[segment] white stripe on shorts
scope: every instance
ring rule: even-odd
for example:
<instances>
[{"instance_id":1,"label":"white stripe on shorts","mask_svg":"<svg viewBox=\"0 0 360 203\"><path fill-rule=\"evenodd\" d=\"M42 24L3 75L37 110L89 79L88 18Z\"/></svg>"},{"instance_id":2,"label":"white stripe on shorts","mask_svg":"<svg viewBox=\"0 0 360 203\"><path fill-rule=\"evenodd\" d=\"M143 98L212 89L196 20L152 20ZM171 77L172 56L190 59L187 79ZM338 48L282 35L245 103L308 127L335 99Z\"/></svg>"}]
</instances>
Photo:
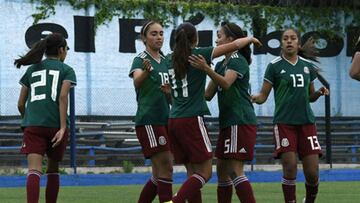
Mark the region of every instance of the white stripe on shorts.
<instances>
[{"instance_id":1,"label":"white stripe on shorts","mask_svg":"<svg viewBox=\"0 0 360 203\"><path fill-rule=\"evenodd\" d=\"M156 138L155 137L154 132L151 125L145 125L146 131L147 132L150 145L151 148L153 148L157 146Z\"/></svg>"},{"instance_id":2,"label":"white stripe on shorts","mask_svg":"<svg viewBox=\"0 0 360 203\"><path fill-rule=\"evenodd\" d=\"M201 132L205 146L206 146L208 152L212 152L211 143L208 136L203 120L204 119L200 116L198 116L198 120L199 128Z\"/></svg>"},{"instance_id":3,"label":"white stripe on shorts","mask_svg":"<svg viewBox=\"0 0 360 203\"><path fill-rule=\"evenodd\" d=\"M237 132L238 130L237 125L232 125L231 128L231 139L230 143L231 147L229 148L231 148L230 153L236 153L237 151Z\"/></svg>"},{"instance_id":4,"label":"white stripe on shorts","mask_svg":"<svg viewBox=\"0 0 360 203\"><path fill-rule=\"evenodd\" d=\"M280 144L280 137L278 127L278 125L275 125L274 128L274 134L276 142L276 149L279 149L281 147Z\"/></svg>"}]
</instances>

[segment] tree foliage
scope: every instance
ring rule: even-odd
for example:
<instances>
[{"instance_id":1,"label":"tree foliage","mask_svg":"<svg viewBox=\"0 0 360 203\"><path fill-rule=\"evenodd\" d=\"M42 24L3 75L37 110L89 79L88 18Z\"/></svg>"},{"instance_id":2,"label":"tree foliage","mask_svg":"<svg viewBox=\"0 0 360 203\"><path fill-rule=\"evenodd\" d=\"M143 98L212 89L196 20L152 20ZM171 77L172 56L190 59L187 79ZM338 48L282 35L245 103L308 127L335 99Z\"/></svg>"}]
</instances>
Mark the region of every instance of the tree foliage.
<instances>
[{"instance_id":1,"label":"tree foliage","mask_svg":"<svg viewBox=\"0 0 360 203\"><path fill-rule=\"evenodd\" d=\"M251 28L253 22L259 23L263 26L275 27L275 29L282 29L287 25L295 27L301 31L310 30L326 30L330 32L338 32L343 33L344 25L358 26L360 21L360 13L357 9L360 7L355 0L344 0L340 1L336 0L323 1L317 0L239 0L197 1L193 0L181 1L159 0L30 0L34 3L38 3L37 11L33 16L35 24L56 13L55 5L70 4L75 10L86 9L95 9L95 19L97 27L110 21L115 17L126 18L131 18L141 14L147 19L151 19L161 21L165 26L174 24L174 17L179 17L188 19L199 14L207 16L214 20L215 24L234 18L243 21L245 28Z\"/></svg>"}]
</instances>

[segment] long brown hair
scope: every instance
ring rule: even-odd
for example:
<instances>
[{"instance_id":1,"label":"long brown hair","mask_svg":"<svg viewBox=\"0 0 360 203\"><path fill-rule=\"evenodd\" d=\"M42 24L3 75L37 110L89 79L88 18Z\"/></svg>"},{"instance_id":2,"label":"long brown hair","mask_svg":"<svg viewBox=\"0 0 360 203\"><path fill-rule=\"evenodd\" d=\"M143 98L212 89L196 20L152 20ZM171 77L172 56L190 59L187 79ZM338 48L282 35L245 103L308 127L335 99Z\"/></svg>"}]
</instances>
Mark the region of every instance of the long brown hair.
<instances>
[{"instance_id":1,"label":"long brown hair","mask_svg":"<svg viewBox=\"0 0 360 203\"><path fill-rule=\"evenodd\" d=\"M314 41L312 37L308 38L306 42L303 44L302 44L300 32L297 30L293 28L289 28L285 30L282 35L281 38L282 39L285 32L289 30L291 30L295 32L297 36L299 43L301 46L298 51L298 55L304 58L311 60L315 62L319 62L318 57L317 57L319 52L318 51L315 46ZM281 41L282 43L282 40Z\"/></svg>"},{"instance_id":2,"label":"long brown hair","mask_svg":"<svg viewBox=\"0 0 360 203\"><path fill-rule=\"evenodd\" d=\"M14 65L18 68L19 68L23 65L28 65L35 64L41 62L44 53L48 56L58 56L59 52L58 53L60 47L67 48L67 43L64 37L59 33L52 33L45 38L35 43L29 51L24 56L20 56L20 58L16 59L15 58Z\"/></svg>"},{"instance_id":3,"label":"long brown hair","mask_svg":"<svg viewBox=\"0 0 360 203\"><path fill-rule=\"evenodd\" d=\"M185 77L187 70L189 65L188 58L191 54L191 46L196 43L197 39L197 32L196 28L190 23L186 22L179 25L175 32L175 40L173 53L172 57L173 65L175 73L175 77L178 79L181 79Z\"/></svg>"},{"instance_id":4,"label":"long brown hair","mask_svg":"<svg viewBox=\"0 0 360 203\"><path fill-rule=\"evenodd\" d=\"M223 29L226 37L231 37L235 40L236 39L246 37L246 36L243 31L239 26L234 23L223 22L222 21L221 26ZM250 44L249 44L244 47L238 50L238 53L245 57L245 58L249 65L251 62L251 53Z\"/></svg>"}]
</instances>

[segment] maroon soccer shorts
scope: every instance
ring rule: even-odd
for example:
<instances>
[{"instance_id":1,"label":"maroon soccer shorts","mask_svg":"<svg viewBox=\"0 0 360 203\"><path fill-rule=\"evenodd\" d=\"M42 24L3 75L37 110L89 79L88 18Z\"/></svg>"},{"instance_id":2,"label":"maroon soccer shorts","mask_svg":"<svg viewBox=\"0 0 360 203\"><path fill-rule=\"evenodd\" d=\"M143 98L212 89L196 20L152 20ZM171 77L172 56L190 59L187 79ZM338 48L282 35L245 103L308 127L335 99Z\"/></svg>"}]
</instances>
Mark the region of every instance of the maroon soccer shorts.
<instances>
[{"instance_id":1,"label":"maroon soccer shorts","mask_svg":"<svg viewBox=\"0 0 360 203\"><path fill-rule=\"evenodd\" d=\"M145 158L150 158L155 154L159 152L168 151L170 151L170 147L169 140L167 132L167 128L166 126L158 125L144 125L140 126L136 126L136 134L139 141L142 147L142 150Z\"/></svg>"},{"instance_id":2,"label":"maroon soccer shorts","mask_svg":"<svg viewBox=\"0 0 360 203\"><path fill-rule=\"evenodd\" d=\"M208 160L212 158L212 147L208 136L207 129L201 116L185 118L169 118L169 135L171 143L171 149L175 159L175 163L179 164L194 163L200 163L204 161Z\"/></svg>"},{"instance_id":3,"label":"maroon soccer shorts","mask_svg":"<svg viewBox=\"0 0 360 203\"><path fill-rule=\"evenodd\" d=\"M234 159L242 161L250 161L253 159L255 142L256 142L256 125L233 125L226 128L221 129L219 137L217 142L216 153L216 157L220 159Z\"/></svg>"},{"instance_id":4,"label":"maroon soccer shorts","mask_svg":"<svg viewBox=\"0 0 360 203\"><path fill-rule=\"evenodd\" d=\"M281 153L288 152L294 152L298 153L299 158L301 159L307 155L316 154L322 155L321 147L318 141L316 128L315 124L295 125L278 124L274 126L274 132L275 150L273 156L276 158L280 158Z\"/></svg>"},{"instance_id":5,"label":"maroon soccer shorts","mask_svg":"<svg viewBox=\"0 0 360 203\"><path fill-rule=\"evenodd\" d=\"M38 127L25 127L24 132L23 143L21 149L21 153L26 154L36 153L37 154L43 155L46 153L48 157L55 161L61 161L63 158L68 140L68 129L65 130L64 136L60 144L54 148L52 147L53 143L51 141L58 131L58 128Z\"/></svg>"}]
</instances>

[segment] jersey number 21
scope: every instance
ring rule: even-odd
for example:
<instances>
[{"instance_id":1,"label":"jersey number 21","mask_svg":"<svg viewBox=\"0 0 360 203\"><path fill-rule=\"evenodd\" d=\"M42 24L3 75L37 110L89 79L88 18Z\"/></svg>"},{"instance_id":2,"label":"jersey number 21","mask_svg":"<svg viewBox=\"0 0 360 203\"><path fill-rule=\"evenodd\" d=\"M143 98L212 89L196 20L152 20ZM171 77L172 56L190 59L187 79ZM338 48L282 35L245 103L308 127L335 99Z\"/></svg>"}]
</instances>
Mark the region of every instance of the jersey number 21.
<instances>
[{"instance_id":1,"label":"jersey number 21","mask_svg":"<svg viewBox=\"0 0 360 203\"><path fill-rule=\"evenodd\" d=\"M36 94L36 88L39 87L46 86L47 77L52 76L51 93L51 97L53 101L56 101L57 93L57 88L59 77L59 71L53 70L49 70L47 76L47 70L40 70L42 71L37 71L32 73L31 77L36 77L40 76L40 80L31 84L31 97L30 102L36 101L38 100L42 100L46 98L46 94Z\"/></svg>"}]
</instances>

